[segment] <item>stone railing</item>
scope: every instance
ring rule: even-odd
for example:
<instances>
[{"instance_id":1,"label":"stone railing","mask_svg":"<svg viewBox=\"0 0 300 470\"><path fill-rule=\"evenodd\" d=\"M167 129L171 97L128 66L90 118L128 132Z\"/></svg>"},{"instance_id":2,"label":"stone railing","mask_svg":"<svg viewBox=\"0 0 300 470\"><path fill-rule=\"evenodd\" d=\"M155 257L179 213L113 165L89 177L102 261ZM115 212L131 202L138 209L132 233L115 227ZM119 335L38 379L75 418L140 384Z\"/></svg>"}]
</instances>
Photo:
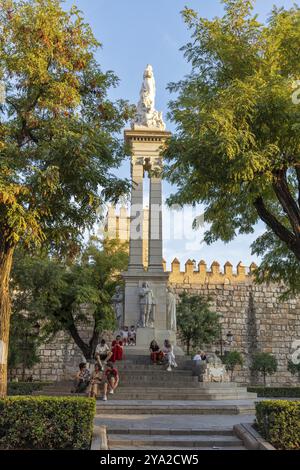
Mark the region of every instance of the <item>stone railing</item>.
<instances>
[{"instance_id":1,"label":"stone railing","mask_svg":"<svg viewBox=\"0 0 300 470\"><path fill-rule=\"evenodd\" d=\"M229 284L244 283L251 283L253 278L253 273L257 267L255 263L252 263L248 269L241 261L237 266L235 273L233 270L233 265L228 261L224 266L223 272L220 268L220 265L217 261L213 262L209 271L204 260L200 261L197 267L192 260L188 260L185 264L185 270L181 271L180 263L178 259L175 258L171 264L171 271L167 271L165 261L163 261L164 270L169 273L169 282L172 284Z\"/></svg>"}]
</instances>

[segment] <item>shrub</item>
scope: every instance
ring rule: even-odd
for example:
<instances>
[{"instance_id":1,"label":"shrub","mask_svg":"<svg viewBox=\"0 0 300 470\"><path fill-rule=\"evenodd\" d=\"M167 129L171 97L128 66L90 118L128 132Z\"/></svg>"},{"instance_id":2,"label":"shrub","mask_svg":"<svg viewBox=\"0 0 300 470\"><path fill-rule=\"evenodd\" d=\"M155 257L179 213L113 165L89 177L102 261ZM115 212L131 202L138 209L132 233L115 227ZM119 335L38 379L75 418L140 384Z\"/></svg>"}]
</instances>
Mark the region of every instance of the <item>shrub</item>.
<instances>
[{"instance_id":1,"label":"shrub","mask_svg":"<svg viewBox=\"0 0 300 470\"><path fill-rule=\"evenodd\" d=\"M242 354L238 351L230 351L225 357L224 355L223 362L226 366L226 370L230 372L231 380L232 382L233 378L234 371L238 365L241 366L243 365L243 359Z\"/></svg>"},{"instance_id":2,"label":"shrub","mask_svg":"<svg viewBox=\"0 0 300 470\"><path fill-rule=\"evenodd\" d=\"M266 376L274 374L277 370L277 361L275 357L269 353L265 353L264 352L260 353L257 353L254 357L252 366L252 370L261 373L263 377L264 386L266 386Z\"/></svg>"},{"instance_id":3,"label":"shrub","mask_svg":"<svg viewBox=\"0 0 300 470\"><path fill-rule=\"evenodd\" d=\"M95 412L95 403L94 399L73 397L69 398L45 397L9 397L0 401L0 449L32 449L39 450L44 449L48 450L55 449L59 450L74 449L89 449L91 442L93 430L93 423Z\"/></svg>"},{"instance_id":4,"label":"shrub","mask_svg":"<svg viewBox=\"0 0 300 470\"><path fill-rule=\"evenodd\" d=\"M287 368L289 372L293 375L298 375L298 380L300 380L300 363L293 363L290 359L288 362L288 366Z\"/></svg>"},{"instance_id":5,"label":"shrub","mask_svg":"<svg viewBox=\"0 0 300 470\"><path fill-rule=\"evenodd\" d=\"M22 395L31 395L33 392L42 390L42 388L50 384L50 382L9 382L8 385L8 394L9 396Z\"/></svg>"},{"instance_id":6,"label":"shrub","mask_svg":"<svg viewBox=\"0 0 300 470\"><path fill-rule=\"evenodd\" d=\"M300 387L249 387L247 388L248 392L252 392L257 393L258 397L280 398L288 397L289 398L300 398Z\"/></svg>"},{"instance_id":7,"label":"shrub","mask_svg":"<svg viewBox=\"0 0 300 470\"><path fill-rule=\"evenodd\" d=\"M300 402L294 402L276 400L272 401L267 401L256 403L256 414L257 426L259 431L265 439L266 439L276 448L280 450L293 450L300 449Z\"/></svg>"}]
</instances>

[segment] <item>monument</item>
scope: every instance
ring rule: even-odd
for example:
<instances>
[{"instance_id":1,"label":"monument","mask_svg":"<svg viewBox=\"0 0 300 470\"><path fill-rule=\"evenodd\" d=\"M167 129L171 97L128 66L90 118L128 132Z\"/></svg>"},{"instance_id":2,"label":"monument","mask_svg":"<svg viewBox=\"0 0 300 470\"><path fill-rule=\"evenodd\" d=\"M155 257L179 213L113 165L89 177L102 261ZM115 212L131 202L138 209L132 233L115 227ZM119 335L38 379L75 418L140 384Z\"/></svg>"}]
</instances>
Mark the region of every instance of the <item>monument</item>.
<instances>
[{"instance_id":1,"label":"monument","mask_svg":"<svg viewBox=\"0 0 300 470\"><path fill-rule=\"evenodd\" d=\"M136 113L130 130L125 130L125 139L131 149L131 176L132 182L130 220L129 260L128 272L123 273L125 284L124 324L128 326L137 325L137 348L148 349L151 340L156 339L161 346L166 338L176 345L176 328L169 328L171 323L168 318L167 299L168 274L164 272L163 265L162 207L162 183L161 179L162 161L161 151L166 141L171 135L166 129L162 114L155 109L155 81L152 66L148 65L145 70ZM148 236L148 266L146 270L143 261L143 210L145 201L143 184L145 177L149 177L150 181Z\"/></svg>"}]
</instances>

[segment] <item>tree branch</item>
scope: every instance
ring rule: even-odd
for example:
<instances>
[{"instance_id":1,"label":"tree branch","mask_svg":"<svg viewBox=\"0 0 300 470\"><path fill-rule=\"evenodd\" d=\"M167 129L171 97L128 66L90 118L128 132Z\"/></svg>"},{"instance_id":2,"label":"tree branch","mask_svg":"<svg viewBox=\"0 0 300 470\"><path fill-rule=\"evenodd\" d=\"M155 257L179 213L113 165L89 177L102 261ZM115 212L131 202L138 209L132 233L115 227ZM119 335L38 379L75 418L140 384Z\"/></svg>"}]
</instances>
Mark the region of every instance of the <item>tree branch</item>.
<instances>
[{"instance_id":1,"label":"tree branch","mask_svg":"<svg viewBox=\"0 0 300 470\"><path fill-rule=\"evenodd\" d=\"M254 206L257 211L259 216L271 229L289 248L300 261L300 244L297 240L294 234L290 231L282 224L278 220L266 207L264 203L263 199L260 195L254 202Z\"/></svg>"},{"instance_id":2,"label":"tree branch","mask_svg":"<svg viewBox=\"0 0 300 470\"><path fill-rule=\"evenodd\" d=\"M298 206L296 202L292 196L289 188L286 176L286 169L282 169L277 173L276 178L273 184L274 191L285 213L287 214L295 235L298 239L300 236L300 211Z\"/></svg>"}]
</instances>

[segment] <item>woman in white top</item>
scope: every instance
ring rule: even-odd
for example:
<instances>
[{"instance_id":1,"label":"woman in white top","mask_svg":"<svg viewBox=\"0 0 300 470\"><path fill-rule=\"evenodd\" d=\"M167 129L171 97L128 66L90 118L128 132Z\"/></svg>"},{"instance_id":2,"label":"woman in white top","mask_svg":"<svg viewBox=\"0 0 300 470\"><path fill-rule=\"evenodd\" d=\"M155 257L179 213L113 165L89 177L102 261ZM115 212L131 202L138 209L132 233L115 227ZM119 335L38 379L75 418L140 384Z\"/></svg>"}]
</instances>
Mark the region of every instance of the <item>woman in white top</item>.
<instances>
[{"instance_id":1,"label":"woman in white top","mask_svg":"<svg viewBox=\"0 0 300 470\"><path fill-rule=\"evenodd\" d=\"M109 347L104 339L102 339L100 343L97 346L95 352L95 358L99 365L102 371L104 370L104 366L103 366L102 362L103 360L105 365L108 362L112 355L112 352L111 352Z\"/></svg>"},{"instance_id":2,"label":"woman in white top","mask_svg":"<svg viewBox=\"0 0 300 470\"><path fill-rule=\"evenodd\" d=\"M162 351L167 359L168 363L168 366L167 371L172 371L172 365L175 369L177 366L177 362L176 364L175 356L174 352L173 347L170 342L170 341L166 339L164 342L164 346L162 350Z\"/></svg>"}]
</instances>

